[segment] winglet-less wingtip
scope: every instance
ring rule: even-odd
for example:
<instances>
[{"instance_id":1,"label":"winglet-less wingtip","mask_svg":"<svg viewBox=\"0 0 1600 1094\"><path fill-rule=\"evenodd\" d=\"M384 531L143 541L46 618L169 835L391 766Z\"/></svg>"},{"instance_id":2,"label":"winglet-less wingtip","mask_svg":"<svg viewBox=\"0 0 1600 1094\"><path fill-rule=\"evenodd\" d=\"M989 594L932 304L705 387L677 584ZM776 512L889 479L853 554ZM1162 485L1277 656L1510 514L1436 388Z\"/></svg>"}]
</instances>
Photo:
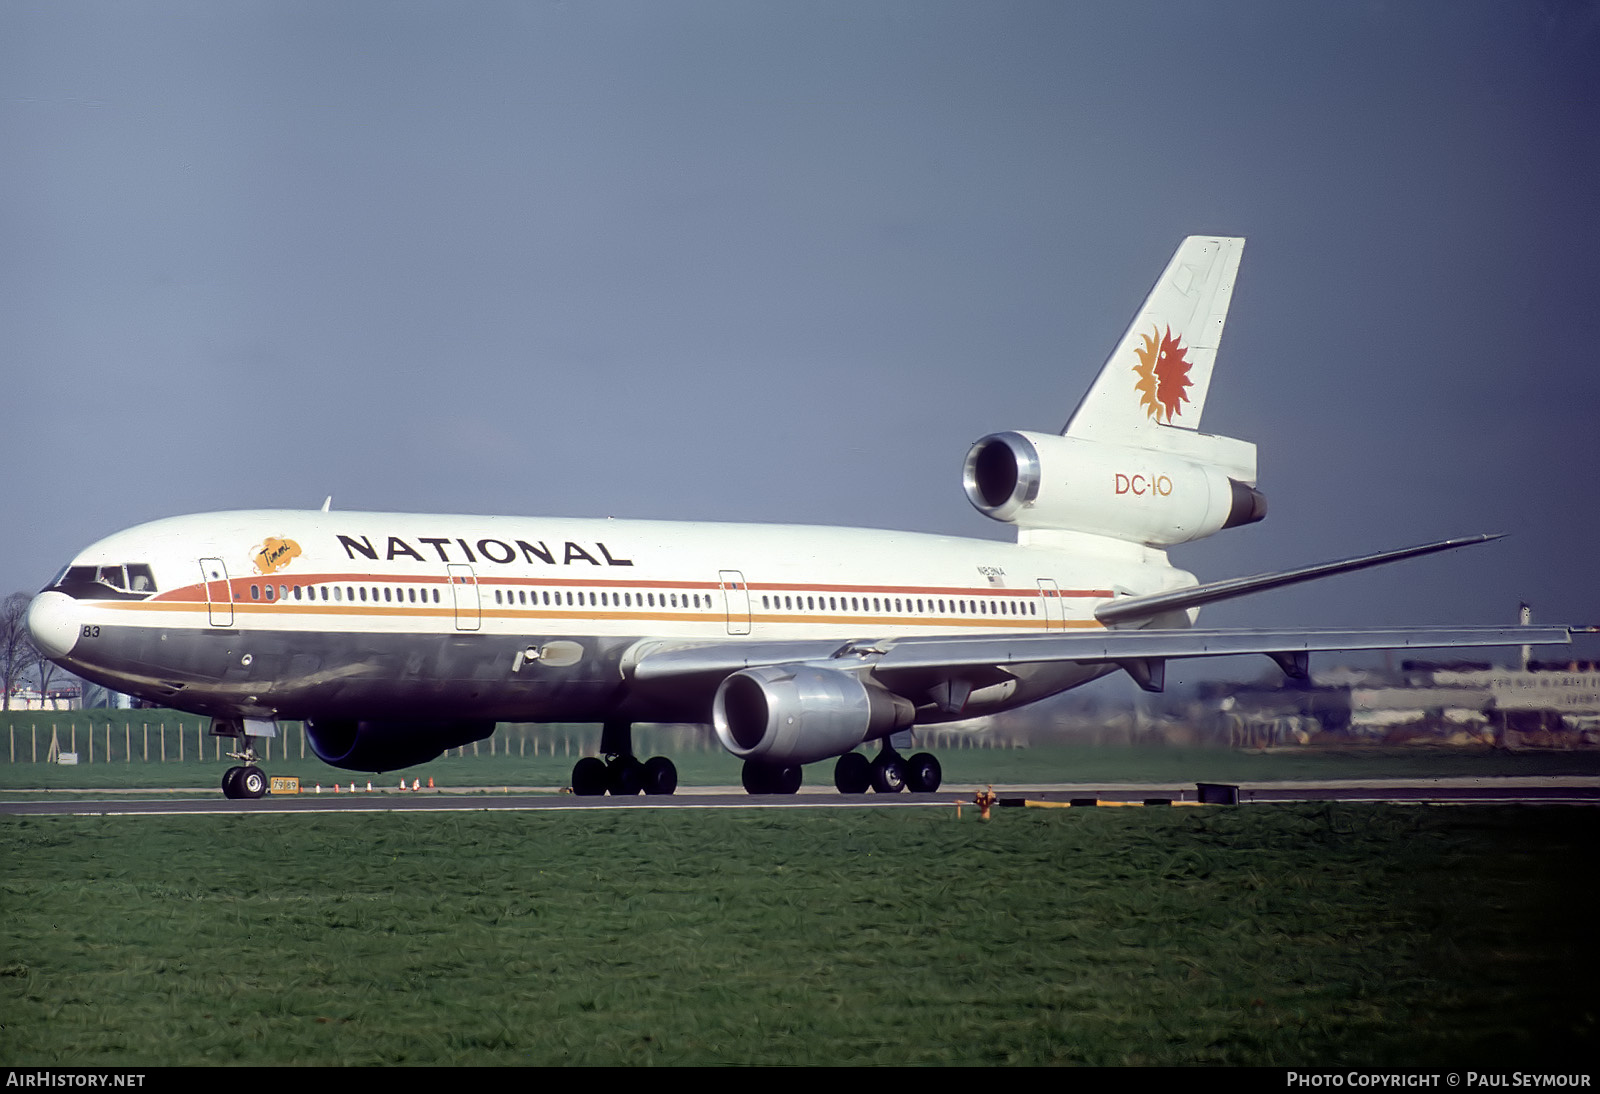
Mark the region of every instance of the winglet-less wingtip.
<instances>
[{"instance_id":1,"label":"winglet-less wingtip","mask_svg":"<svg viewBox=\"0 0 1600 1094\"><path fill-rule=\"evenodd\" d=\"M1485 533L1353 558L1324 563L1298 569L1224 580L1167 592L1121 599L1105 603L1095 610L1097 620L1107 626L1141 620L1171 612L1185 610L1211 603L1406 559L1503 538L1504 533Z\"/></svg>"}]
</instances>

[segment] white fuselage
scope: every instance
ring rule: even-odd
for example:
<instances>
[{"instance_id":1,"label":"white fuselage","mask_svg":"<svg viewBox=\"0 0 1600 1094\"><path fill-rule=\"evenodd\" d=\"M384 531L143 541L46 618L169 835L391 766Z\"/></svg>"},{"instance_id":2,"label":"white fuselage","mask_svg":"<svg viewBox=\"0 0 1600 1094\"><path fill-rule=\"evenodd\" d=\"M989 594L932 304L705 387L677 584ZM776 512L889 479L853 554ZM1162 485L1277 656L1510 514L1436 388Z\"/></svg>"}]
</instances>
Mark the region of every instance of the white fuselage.
<instances>
[{"instance_id":1,"label":"white fuselage","mask_svg":"<svg viewBox=\"0 0 1600 1094\"><path fill-rule=\"evenodd\" d=\"M294 718L380 706L391 713L433 702L460 714L532 721L581 717L593 706L616 707L627 648L634 645L836 639L841 642L923 635L1061 631L1098 627L1092 609L1114 595L1147 593L1194 583L1158 551L1086 535L1045 547L902 532L819 527L274 510L196 515L157 521L113 535L78 554L66 572L78 581L36 614L58 619L48 651L67 667L116 689L208 713ZM552 656L542 690L522 668L523 658L555 642L576 650L577 666ZM684 719L709 702L699 694L682 702L630 704L640 720ZM442 642L454 650L475 650L468 663L442 667L429 653ZM156 591L134 589L139 566L148 566ZM1004 706L1040 697L1028 688L1006 692ZM119 598L96 598L97 585Z\"/></svg>"}]
</instances>

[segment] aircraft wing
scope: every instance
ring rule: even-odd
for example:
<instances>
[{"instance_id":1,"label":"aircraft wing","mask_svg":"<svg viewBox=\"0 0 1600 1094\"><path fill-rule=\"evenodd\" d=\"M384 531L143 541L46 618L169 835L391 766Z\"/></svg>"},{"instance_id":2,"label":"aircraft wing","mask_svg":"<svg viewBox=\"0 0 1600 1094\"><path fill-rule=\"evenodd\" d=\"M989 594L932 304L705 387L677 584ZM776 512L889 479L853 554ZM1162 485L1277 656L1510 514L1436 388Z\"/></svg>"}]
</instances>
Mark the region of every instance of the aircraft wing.
<instances>
[{"instance_id":1,"label":"aircraft wing","mask_svg":"<svg viewBox=\"0 0 1600 1094\"><path fill-rule=\"evenodd\" d=\"M1095 611L1096 620L1108 626L1148 619L1165 614L1251 594L1438 552L1484 543L1503 538L1503 534L1479 534L1308 566L1297 569L1222 580L1167 592L1118 598L1100 605Z\"/></svg>"},{"instance_id":2,"label":"aircraft wing","mask_svg":"<svg viewBox=\"0 0 1600 1094\"><path fill-rule=\"evenodd\" d=\"M759 665L807 662L830 664L846 672L869 668L877 679L893 688L895 674L967 670L1054 662L1117 663L1148 688L1149 670L1167 659L1259 654L1271 657L1291 676L1305 676L1306 656L1311 652L1566 644L1572 637L1567 626L1464 626L1460 627L1309 630L1210 629L1110 629L1087 632L1017 635L923 636L839 643L834 641L740 642L685 646L662 646L642 652L632 666L631 676L641 684L698 678L711 681Z\"/></svg>"}]
</instances>

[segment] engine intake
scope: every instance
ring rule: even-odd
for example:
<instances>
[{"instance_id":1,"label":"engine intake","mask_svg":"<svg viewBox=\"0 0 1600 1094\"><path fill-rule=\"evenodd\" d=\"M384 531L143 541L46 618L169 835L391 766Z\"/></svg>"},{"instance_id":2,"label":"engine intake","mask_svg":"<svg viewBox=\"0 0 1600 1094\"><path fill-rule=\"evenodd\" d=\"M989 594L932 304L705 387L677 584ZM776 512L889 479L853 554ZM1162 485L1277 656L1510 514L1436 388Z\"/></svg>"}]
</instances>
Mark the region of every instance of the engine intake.
<instances>
[{"instance_id":1,"label":"engine intake","mask_svg":"<svg viewBox=\"0 0 1600 1094\"><path fill-rule=\"evenodd\" d=\"M1071 530L1153 545L1168 545L1200 539L1224 528L1260 521L1266 514L1266 500L1253 486L1226 473L1233 468L1196 461L1174 452L1118 446L1083 438L1005 431L982 438L970 448L963 470L963 488L971 504L988 517L1024 528ZM1237 444L1224 438L1204 438L1192 444L1199 449L1207 442Z\"/></svg>"},{"instance_id":2,"label":"engine intake","mask_svg":"<svg viewBox=\"0 0 1600 1094\"><path fill-rule=\"evenodd\" d=\"M713 703L713 722L718 738L725 748L739 758L784 766L803 764L842 754L867 740L882 737L913 723L916 708L905 698L862 680L859 675L817 665L789 664L751 668L732 674L720 685Z\"/></svg>"}]
</instances>

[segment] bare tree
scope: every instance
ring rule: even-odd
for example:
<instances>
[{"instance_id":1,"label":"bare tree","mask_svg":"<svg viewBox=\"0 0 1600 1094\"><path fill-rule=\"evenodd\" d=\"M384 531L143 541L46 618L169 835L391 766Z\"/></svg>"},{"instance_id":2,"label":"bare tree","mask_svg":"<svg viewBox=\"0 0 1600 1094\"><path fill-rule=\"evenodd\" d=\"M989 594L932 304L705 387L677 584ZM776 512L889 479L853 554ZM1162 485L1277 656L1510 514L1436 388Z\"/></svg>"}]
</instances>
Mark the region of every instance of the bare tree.
<instances>
[{"instance_id":1,"label":"bare tree","mask_svg":"<svg viewBox=\"0 0 1600 1094\"><path fill-rule=\"evenodd\" d=\"M47 658L38 653L35 659L34 672L41 700L48 701L50 694L49 687L52 678L60 668Z\"/></svg>"},{"instance_id":2,"label":"bare tree","mask_svg":"<svg viewBox=\"0 0 1600 1094\"><path fill-rule=\"evenodd\" d=\"M26 613L31 600L29 595L18 592L7 597L0 611L0 687L4 696L0 700L0 708L8 712L11 693L14 687L23 680L40 660L40 656L32 641L25 624Z\"/></svg>"}]
</instances>

